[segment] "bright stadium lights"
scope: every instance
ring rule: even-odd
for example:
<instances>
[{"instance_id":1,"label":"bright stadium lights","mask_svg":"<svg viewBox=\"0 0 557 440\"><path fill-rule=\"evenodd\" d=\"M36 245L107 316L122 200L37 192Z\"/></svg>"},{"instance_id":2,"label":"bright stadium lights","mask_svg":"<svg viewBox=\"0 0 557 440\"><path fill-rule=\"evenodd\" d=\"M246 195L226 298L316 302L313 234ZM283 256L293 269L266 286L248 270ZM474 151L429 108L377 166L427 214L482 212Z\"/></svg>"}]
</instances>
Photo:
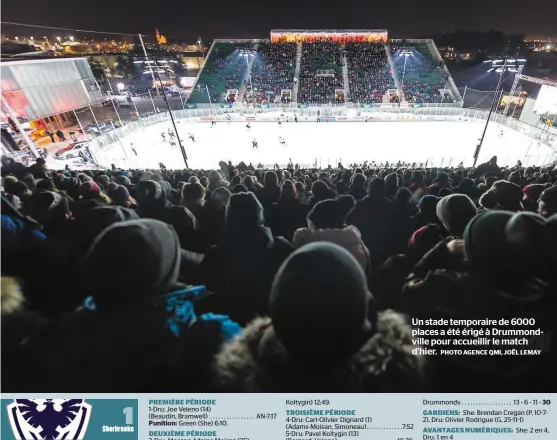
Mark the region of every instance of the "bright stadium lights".
<instances>
[{"instance_id":1,"label":"bright stadium lights","mask_svg":"<svg viewBox=\"0 0 557 440\"><path fill-rule=\"evenodd\" d=\"M516 61L521 62L525 62L528 60L524 59L519 59Z\"/></svg>"},{"instance_id":2,"label":"bright stadium lights","mask_svg":"<svg viewBox=\"0 0 557 440\"><path fill-rule=\"evenodd\" d=\"M494 71L494 68L490 68L488 71L488 73Z\"/></svg>"},{"instance_id":3,"label":"bright stadium lights","mask_svg":"<svg viewBox=\"0 0 557 440\"><path fill-rule=\"evenodd\" d=\"M117 86L117 87L121 92L125 87L126 86L122 83L118 83Z\"/></svg>"}]
</instances>

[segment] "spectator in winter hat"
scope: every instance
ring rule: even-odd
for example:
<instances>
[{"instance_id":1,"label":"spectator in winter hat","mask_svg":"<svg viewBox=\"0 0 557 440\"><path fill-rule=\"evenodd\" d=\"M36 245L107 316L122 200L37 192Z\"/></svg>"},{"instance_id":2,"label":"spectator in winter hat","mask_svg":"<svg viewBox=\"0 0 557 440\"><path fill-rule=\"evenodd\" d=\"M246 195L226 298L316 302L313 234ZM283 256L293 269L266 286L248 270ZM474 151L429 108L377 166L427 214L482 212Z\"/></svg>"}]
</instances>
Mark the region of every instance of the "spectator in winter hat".
<instances>
[{"instance_id":1,"label":"spectator in winter hat","mask_svg":"<svg viewBox=\"0 0 557 440\"><path fill-rule=\"evenodd\" d=\"M245 185L241 184L236 184L238 185L233 186L231 192L234 194L242 193L246 193L249 192L247 187Z\"/></svg>"},{"instance_id":2,"label":"spectator in winter hat","mask_svg":"<svg viewBox=\"0 0 557 440\"><path fill-rule=\"evenodd\" d=\"M110 183L110 177L106 175L100 175L97 179L98 184L102 187L104 191L107 191L108 190L108 186Z\"/></svg>"},{"instance_id":3,"label":"spectator in winter hat","mask_svg":"<svg viewBox=\"0 0 557 440\"><path fill-rule=\"evenodd\" d=\"M308 206L297 199L297 192L294 183L290 180L285 180L281 186L281 194L280 199L269 207L266 214L267 224L271 229L274 236L282 236L289 241L291 241L295 231L299 228L304 226L306 222L306 216L308 212Z\"/></svg>"},{"instance_id":4,"label":"spectator in winter hat","mask_svg":"<svg viewBox=\"0 0 557 440\"><path fill-rule=\"evenodd\" d=\"M386 392L401 389L420 389L423 381L423 359L411 354L411 330L403 316L391 311L378 313L374 307L363 270L353 257L345 250L335 244L319 242L307 245L294 252L284 263L275 277L271 293L269 318L260 318L252 322L237 339L224 346L216 360L216 385L219 390L235 392L317 392ZM322 357L323 352L328 354L326 362Z\"/></svg>"},{"instance_id":5,"label":"spectator in winter hat","mask_svg":"<svg viewBox=\"0 0 557 440\"><path fill-rule=\"evenodd\" d=\"M524 187L522 193L523 191L523 196L521 204L524 210L532 212L537 212L538 205L538 201L539 197L545 188L545 185L539 184L532 184Z\"/></svg>"},{"instance_id":6,"label":"spectator in winter hat","mask_svg":"<svg viewBox=\"0 0 557 440\"><path fill-rule=\"evenodd\" d=\"M149 219L137 219L139 220L119 221L112 224L98 235L84 258L84 283L92 293L96 306L104 309L144 300L171 291L175 288L178 281L181 254L179 241L176 233L171 227L160 221ZM118 208L112 211L119 215L124 213ZM95 214L104 214L105 211L96 211Z\"/></svg>"},{"instance_id":7,"label":"spectator in winter hat","mask_svg":"<svg viewBox=\"0 0 557 440\"><path fill-rule=\"evenodd\" d=\"M312 184L311 189L311 197L307 204L311 209L317 203L324 200L330 199L334 199L335 195L329 186L323 180L318 180Z\"/></svg>"},{"instance_id":8,"label":"spectator in winter hat","mask_svg":"<svg viewBox=\"0 0 557 440\"><path fill-rule=\"evenodd\" d=\"M434 184L430 185L428 193L435 196L439 196L439 193L441 189L450 189L451 187L449 179L449 176L444 172L440 172L437 176Z\"/></svg>"},{"instance_id":9,"label":"spectator in winter hat","mask_svg":"<svg viewBox=\"0 0 557 440\"><path fill-rule=\"evenodd\" d=\"M493 184L493 186L485 193L481 197L479 202L482 207L486 209L501 209L515 212L521 210L522 191L519 185L503 180L499 180Z\"/></svg>"},{"instance_id":10,"label":"spectator in winter hat","mask_svg":"<svg viewBox=\"0 0 557 440\"><path fill-rule=\"evenodd\" d=\"M143 180L137 185L136 190L138 205L138 213L141 218L150 218L160 220L173 226L179 237L182 248L194 251L199 250L199 243L197 233L199 226L195 216L185 207L173 205L167 197L167 195L159 183L151 180Z\"/></svg>"},{"instance_id":11,"label":"spectator in winter hat","mask_svg":"<svg viewBox=\"0 0 557 440\"><path fill-rule=\"evenodd\" d=\"M65 181L65 186L66 192L74 201L78 198L80 194L80 190L81 182L77 177L71 177Z\"/></svg>"},{"instance_id":12,"label":"spectator in winter hat","mask_svg":"<svg viewBox=\"0 0 557 440\"><path fill-rule=\"evenodd\" d=\"M185 185L182 190L182 205L186 207L194 214L198 221L202 222L203 214L203 208L205 201L206 190L200 183L197 182L193 183L189 183Z\"/></svg>"},{"instance_id":13,"label":"spectator in winter hat","mask_svg":"<svg viewBox=\"0 0 557 440\"><path fill-rule=\"evenodd\" d=\"M100 206L86 211L80 216L76 218L72 225L73 241L77 248L84 254L89 248L97 236L105 229L112 224L129 220L135 220L139 218L134 211L120 206Z\"/></svg>"},{"instance_id":14,"label":"spectator in winter hat","mask_svg":"<svg viewBox=\"0 0 557 440\"><path fill-rule=\"evenodd\" d=\"M349 190L349 194L353 196L355 200L359 200L365 197L367 194L366 187L365 189L366 179L363 174L354 174L352 178L351 184Z\"/></svg>"},{"instance_id":15,"label":"spectator in winter hat","mask_svg":"<svg viewBox=\"0 0 557 440\"><path fill-rule=\"evenodd\" d=\"M419 199L418 205L418 213L414 219L414 228L416 229L429 224L434 223L442 226L441 222L437 216L437 205L440 199L438 197L431 195L425 195Z\"/></svg>"},{"instance_id":16,"label":"spectator in winter hat","mask_svg":"<svg viewBox=\"0 0 557 440\"><path fill-rule=\"evenodd\" d=\"M214 170L209 174L209 182L207 186L207 190L211 192L218 188L223 186L226 187L228 186L228 182L222 178L221 174L218 171Z\"/></svg>"},{"instance_id":17,"label":"spectator in winter hat","mask_svg":"<svg viewBox=\"0 0 557 440\"><path fill-rule=\"evenodd\" d=\"M557 213L557 186L553 186L546 189L540 194L538 204L538 213L547 218Z\"/></svg>"},{"instance_id":18,"label":"spectator in winter hat","mask_svg":"<svg viewBox=\"0 0 557 440\"><path fill-rule=\"evenodd\" d=\"M69 225L68 220L71 216L70 208L68 199L60 193L48 191L42 191L32 197L31 210L32 217L38 221L43 225L45 234L49 237L63 238L67 238Z\"/></svg>"},{"instance_id":19,"label":"spectator in winter hat","mask_svg":"<svg viewBox=\"0 0 557 440\"><path fill-rule=\"evenodd\" d=\"M205 248L218 243L223 233L225 227L226 207L231 196L230 191L225 187L220 187L213 191L203 207L202 217L205 223L202 226L202 231L203 241Z\"/></svg>"},{"instance_id":20,"label":"spectator in winter hat","mask_svg":"<svg viewBox=\"0 0 557 440\"><path fill-rule=\"evenodd\" d=\"M42 342L40 354L42 363L53 366L48 382L54 387L65 385L69 390L86 389L107 392L123 392L141 389L168 389L177 385L179 374L186 373L191 381L205 389L209 386L207 372L211 360L219 346L240 329L225 316L198 315L193 306L194 293L178 283L181 254L179 240L172 227L156 220L142 219L114 223L104 230L96 239L83 260L82 279L84 287L91 295L80 310L70 315L50 332ZM176 357L185 346L195 347L196 356L188 360ZM67 354L67 346L72 347L71 356ZM76 371L74 361L82 366ZM73 362L60 362L71 357ZM132 370L128 366L137 364Z\"/></svg>"},{"instance_id":21,"label":"spectator in winter hat","mask_svg":"<svg viewBox=\"0 0 557 440\"><path fill-rule=\"evenodd\" d=\"M126 176L120 175L116 177L115 178L115 183L117 183L119 185L123 185L129 188L130 187L132 186L130 179Z\"/></svg>"},{"instance_id":22,"label":"spectator in winter hat","mask_svg":"<svg viewBox=\"0 0 557 440\"><path fill-rule=\"evenodd\" d=\"M94 179L88 175L84 173L79 173L77 177L82 183L91 181Z\"/></svg>"},{"instance_id":23,"label":"spectator in winter hat","mask_svg":"<svg viewBox=\"0 0 557 440\"><path fill-rule=\"evenodd\" d=\"M237 322L243 325L255 317L268 312L268 295L274 274L282 262L293 250L293 246L281 237L274 238L269 228L264 227L263 208L253 193L240 193L231 195L226 212L226 225L217 246L211 247L206 253L200 269L203 284L215 293L214 303L211 303L211 311L218 313L227 313Z\"/></svg>"},{"instance_id":24,"label":"spectator in winter hat","mask_svg":"<svg viewBox=\"0 0 557 440\"><path fill-rule=\"evenodd\" d=\"M366 275L370 275L371 270L369 252L362 241L360 232L353 226L345 226L346 211L341 201L337 200L327 200L317 203L308 214L307 219L307 223L308 227L299 229L295 233L292 242L295 248L299 248L308 243L321 241L334 243L349 251L362 267Z\"/></svg>"},{"instance_id":25,"label":"spectator in winter hat","mask_svg":"<svg viewBox=\"0 0 557 440\"><path fill-rule=\"evenodd\" d=\"M263 187L257 191L257 196L262 205L264 209L268 209L270 205L278 201L280 197L280 188L278 184L278 178L277 174L273 171L267 171L264 176Z\"/></svg>"},{"instance_id":26,"label":"spectator in winter hat","mask_svg":"<svg viewBox=\"0 0 557 440\"><path fill-rule=\"evenodd\" d=\"M125 186L121 185L117 185L115 189L111 193L113 205L120 206L126 208L134 208L137 206L137 202L131 197L129 191Z\"/></svg>"},{"instance_id":27,"label":"spectator in winter hat","mask_svg":"<svg viewBox=\"0 0 557 440\"><path fill-rule=\"evenodd\" d=\"M444 226L447 231L452 235L456 237L462 237L465 228L468 223L477 213L476 207L471 199L467 196L463 194L452 194L439 200L436 207L437 216Z\"/></svg>"}]
</instances>

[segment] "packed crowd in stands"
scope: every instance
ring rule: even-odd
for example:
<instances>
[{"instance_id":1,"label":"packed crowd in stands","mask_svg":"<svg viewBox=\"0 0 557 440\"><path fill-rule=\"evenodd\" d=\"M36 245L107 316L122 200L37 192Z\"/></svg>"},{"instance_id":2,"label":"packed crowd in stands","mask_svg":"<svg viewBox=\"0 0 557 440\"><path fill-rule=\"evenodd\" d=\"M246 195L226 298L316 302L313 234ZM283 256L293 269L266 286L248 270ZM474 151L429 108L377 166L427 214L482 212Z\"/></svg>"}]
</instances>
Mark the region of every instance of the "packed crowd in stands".
<instances>
[{"instance_id":1,"label":"packed crowd in stands","mask_svg":"<svg viewBox=\"0 0 557 440\"><path fill-rule=\"evenodd\" d=\"M254 89L254 95L256 103L266 103L278 97L280 103L281 93L282 90L292 90L294 86L294 77L296 65L296 45L291 43L262 43L258 45L257 54L253 62L251 73L251 83L246 83L246 87L251 88L252 85Z\"/></svg>"},{"instance_id":2,"label":"packed crowd in stands","mask_svg":"<svg viewBox=\"0 0 557 440\"><path fill-rule=\"evenodd\" d=\"M300 65L298 96L298 102L303 103L326 104L339 102L335 94L335 89L344 89L344 82L342 76L342 58L339 43L318 42L316 43L303 43ZM316 75L318 70L322 71L327 70L331 71L331 76Z\"/></svg>"},{"instance_id":3,"label":"packed crowd in stands","mask_svg":"<svg viewBox=\"0 0 557 440\"><path fill-rule=\"evenodd\" d=\"M346 45L346 56L348 64L348 71L350 98L352 102L371 103L381 103L388 89L394 89L396 88L390 65L384 45L380 44L356 43L350 43Z\"/></svg>"},{"instance_id":4,"label":"packed crowd in stands","mask_svg":"<svg viewBox=\"0 0 557 440\"><path fill-rule=\"evenodd\" d=\"M495 158L475 168L426 168L417 164L367 163L308 170L292 164L285 169L264 169L247 164L220 163L219 170L153 170L57 171L48 169L41 158L29 168L2 157L2 287L1 291L2 383L3 392L357 392L461 391L555 392L557 268L557 169L553 167L499 167ZM544 336L519 348L541 348L540 356L428 356L414 352L411 318L415 317L464 319L533 318Z\"/></svg>"},{"instance_id":5,"label":"packed crowd in stands","mask_svg":"<svg viewBox=\"0 0 557 440\"><path fill-rule=\"evenodd\" d=\"M435 61L430 57L424 56L424 54L410 46L403 46L399 44L391 44L391 49L398 76L406 101L410 103L440 103L443 99L445 103L447 100L441 95L440 90L445 88L447 80L446 75ZM401 55L401 51L411 51L412 56L407 56Z\"/></svg>"}]
</instances>

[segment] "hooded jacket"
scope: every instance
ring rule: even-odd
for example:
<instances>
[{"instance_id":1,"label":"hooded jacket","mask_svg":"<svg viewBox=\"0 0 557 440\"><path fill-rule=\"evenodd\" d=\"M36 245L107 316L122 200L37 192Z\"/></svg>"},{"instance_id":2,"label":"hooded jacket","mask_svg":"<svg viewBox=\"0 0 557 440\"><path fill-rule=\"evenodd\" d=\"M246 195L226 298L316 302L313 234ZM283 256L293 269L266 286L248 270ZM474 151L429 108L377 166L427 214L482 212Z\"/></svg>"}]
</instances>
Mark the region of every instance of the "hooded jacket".
<instances>
[{"instance_id":1,"label":"hooded jacket","mask_svg":"<svg viewBox=\"0 0 557 440\"><path fill-rule=\"evenodd\" d=\"M320 241L324 241L334 243L344 248L351 253L362 267L365 273L369 275L370 265L369 251L361 239L361 235L357 228L352 225L342 229L322 229L312 230L308 228L302 228L297 230L294 235L292 243L296 249L308 243Z\"/></svg>"},{"instance_id":2,"label":"hooded jacket","mask_svg":"<svg viewBox=\"0 0 557 440\"><path fill-rule=\"evenodd\" d=\"M236 228L225 231L218 245L210 248L206 253L200 268L201 278L208 289L214 291L215 295L206 301L207 307L204 311L229 314L231 318L242 325L252 320L255 316L265 314L268 308L269 291L275 274L282 263L294 249L291 244L281 237L274 238L268 228L261 226L246 228Z\"/></svg>"},{"instance_id":3,"label":"hooded jacket","mask_svg":"<svg viewBox=\"0 0 557 440\"><path fill-rule=\"evenodd\" d=\"M337 367L316 372L310 369L304 369L290 359L286 351L277 338L270 318L260 318L255 320L244 329L242 335L224 346L217 356L214 364L215 386L218 391L231 392L340 392L344 393L365 392L408 392L422 390L425 358L412 355L411 329L400 314L387 310L379 315L377 331L343 364ZM323 352L323 362L327 363L327 354Z\"/></svg>"}]
</instances>

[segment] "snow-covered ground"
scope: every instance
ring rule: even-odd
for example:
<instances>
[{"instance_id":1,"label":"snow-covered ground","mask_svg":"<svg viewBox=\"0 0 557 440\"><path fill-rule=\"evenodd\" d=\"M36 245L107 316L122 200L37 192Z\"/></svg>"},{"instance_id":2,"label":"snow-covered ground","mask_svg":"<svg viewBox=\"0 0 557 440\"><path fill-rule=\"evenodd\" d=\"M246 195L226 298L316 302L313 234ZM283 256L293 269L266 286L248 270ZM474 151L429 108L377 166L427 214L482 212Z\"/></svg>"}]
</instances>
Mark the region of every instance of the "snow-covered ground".
<instances>
[{"instance_id":1,"label":"snow-covered ground","mask_svg":"<svg viewBox=\"0 0 557 440\"><path fill-rule=\"evenodd\" d=\"M325 167L329 164L334 165L340 160L345 164L362 163L367 160L378 162L396 162L400 160L438 166L456 165L462 161L467 166L472 165L474 152L484 128L484 123L473 121L404 121L382 122L285 122L280 126L275 122L251 122L251 129L246 128L246 122L219 122L212 128L210 122L189 122L181 119L178 129L188 157L188 165L192 168L214 169L220 160L269 165L276 163L283 166L291 159L295 163ZM98 150L97 155L105 165L112 163L121 168L157 168L161 161L169 169L183 168L184 164L179 146L170 147L168 133L171 123L159 123L122 138L120 142ZM477 163L483 162L496 154L501 165L514 165L519 159L526 165L545 164L553 150L525 135L491 122ZM55 168L62 168L66 162L49 160L49 165ZM252 149L252 142L256 138L259 149ZM286 142L284 146L280 144L279 137L283 137ZM187 137L190 133L194 136L195 142ZM161 133L165 133L166 141L162 140ZM132 152L132 144L138 154Z\"/></svg>"}]
</instances>

